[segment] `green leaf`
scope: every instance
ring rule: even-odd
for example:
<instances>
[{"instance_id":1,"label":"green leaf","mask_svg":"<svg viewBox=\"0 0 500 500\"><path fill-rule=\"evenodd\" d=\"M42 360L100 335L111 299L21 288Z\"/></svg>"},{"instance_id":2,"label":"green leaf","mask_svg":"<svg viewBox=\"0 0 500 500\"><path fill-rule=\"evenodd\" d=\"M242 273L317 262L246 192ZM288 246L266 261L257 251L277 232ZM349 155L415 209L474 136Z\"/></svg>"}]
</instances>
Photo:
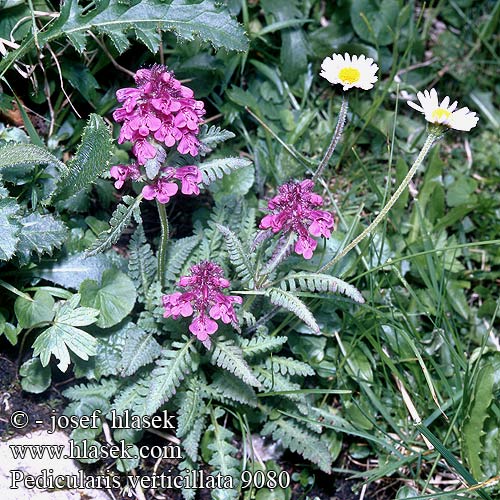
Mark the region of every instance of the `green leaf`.
<instances>
[{"instance_id":1,"label":"green leaf","mask_svg":"<svg viewBox=\"0 0 500 500\"><path fill-rule=\"evenodd\" d=\"M19 374L21 377L21 388L25 391L37 394L44 392L51 384L51 369L47 366L43 366L38 358L31 358L20 367Z\"/></svg>"},{"instance_id":2,"label":"green leaf","mask_svg":"<svg viewBox=\"0 0 500 500\"><path fill-rule=\"evenodd\" d=\"M33 276L47 280L64 287L65 288L78 289L85 279L100 280L104 271L111 267L111 261L106 255L98 255L89 257L85 257L80 254L76 254L53 261L44 262L30 271Z\"/></svg>"},{"instance_id":3,"label":"green leaf","mask_svg":"<svg viewBox=\"0 0 500 500\"><path fill-rule=\"evenodd\" d=\"M85 361L96 353L97 342L95 338L86 332L75 326L86 326L95 322L99 313L97 310L84 307L77 308L81 296L77 294L63 304L57 312L52 326L39 335L33 344L34 356L40 356L41 366L47 366L50 360L52 353L59 361L58 366L61 371L65 372L70 364L70 350Z\"/></svg>"},{"instance_id":4,"label":"green leaf","mask_svg":"<svg viewBox=\"0 0 500 500\"><path fill-rule=\"evenodd\" d=\"M230 174L232 171L247 167L248 167L253 163L249 160L244 158L232 157L227 158L216 159L201 163L198 167L202 174L203 178L203 183L206 187L218 179L222 179L225 174Z\"/></svg>"},{"instance_id":5,"label":"green leaf","mask_svg":"<svg viewBox=\"0 0 500 500\"><path fill-rule=\"evenodd\" d=\"M266 359L265 364L266 367L276 373L280 373L283 375L287 375L294 376L292 375L310 376L315 374L313 368L308 364L294 359L289 357L287 358L278 356L274 356Z\"/></svg>"},{"instance_id":6,"label":"green leaf","mask_svg":"<svg viewBox=\"0 0 500 500\"><path fill-rule=\"evenodd\" d=\"M117 324L131 312L134 306L136 299L136 291L133 283L129 277L115 268L104 271L100 284L93 280L87 280L83 281L80 287L81 300L82 305L94 308L99 310L100 314L96 324L102 328L108 328Z\"/></svg>"},{"instance_id":7,"label":"green leaf","mask_svg":"<svg viewBox=\"0 0 500 500\"><path fill-rule=\"evenodd\" d=\"M216 201L224 198L225 197L232 196L243 197L249 192L255 181L254 167L251 165L230 172L221 179L211 183L210 190Z\"/></svg>"},{"instance_id":8,"label":"green leaf","mask_svg":"<svg viewBox=\"0 0 500 500\"><path fill-rule=\"evenodd\" d=\"M108 36L120 54L129 47L128 33L135 33L136 37L153 52L157 52L161 37L160 31L172 31L181 40L191 40L198 39L210 42L215 49L224 48L231 51L247 51L248 41L242 28L229 14L226 9L210 0L202 0L195 3L189 0L144 0L133 2L123 2L119 0L102 0L92 10L78 4L77 0L66 0L62 5L61 11L54 22L44 30L37 33L36 45L39 47L65 36L81 54L85 49L89 32ZM35 47L35 40L31 35L19 49L10 52L0 64L0 76L31 49Z\"/></svg>"},{"instance_id":9,"label":"green leaf","mask_svg":"<svg viewBox=\"0 0 500 500\"><path fill-rule=\"evenodd\" d=\"M125 204L119 204L113 213L110 222L110 228L107 230L100 233L92 246L86 253L87 256L95 255L106 250L116 243L123 232L129 224L134 213L139 214L139 205L142 199L142 195L139 195L136 199L129 196L125 196L121 199Z\"/></svg>"},{"instance_id":10,"label":"green leaf","mask_svg":"<svg viewBox=\"0 0 500 500\"><path fill-rule=\"evenodd\" d=\"M14 256L19 239L19 235L20 225L16 219L16 214L19 208L14 198L5 198L0 200L0 260L8 260Z\"/></svg>"},{"instance_id":11,"label":"green leaf","mask_svg":"<svg viewBox=\"0 0 500 500\"><path fill-rule=\"evenodd\" d=\"M82 134L82 140L74 157L68 165L68 172L60 178L52 197L60 199L67 199L90 185L103 173L109 169L109 161L111 157L111 137L110 132L103 119L99 116L95 114L91 114Z\"/></svg>"},{"instance_id":12,"label":"green leaf","mask_svg":"<svg viewBox=\"0 0 500 500\"><path fill-rule=\"evenodd\" d=\"M198 363L194 359L195 349L193 346L194 338L192 338L185 343L175 342L172 345L173 349L164 349L155 369L152 371L152 381L151 385L148 389L148 398L146 404L146 409L149 415L154 413L164 402L168 400L175 394L178 387L187 374L191 373Z\"/></svg>"},{"instance_id":13,"label":"green leaf","mask_svg":"<svg viewBox=\"0 0 500 500\"><path fill-rule=\"evenodd\" d=\"M55 165L61 173L69 171L65 164L56 157L45 148L31 144L9 144L0 148L0 172L5 169L25 166L30 169L34 166L39 165Z\"/></svg>"},{"instance_id":14,"label":"green leaf","mask_svg":"<svg viewBox=\"0 0 500 500\"><path fill-rule=\"evenodd\" d=\"M351 22L356 33L361 39L377 45L389 45L394 39L395 33L395 29L398 23L398 17L401 10L398 0L353 0L351 6Z\"/></svg>"},{"instance_id":15,"label":"green leaf","mask_svg":"<svg viewBox=\"0 0 500 500\"><path fill-rule=\"evenodd\" d=\"M139 224L130 241L129 248L129 261L128 265L129 271L129 275L136 286L139 299L143 300L146 295L151 284L155 279L157 272L157 260L154 256L150 246L147 242L142 224Z\"/></svg>"},{"instance_id":16,"label":"green leaf","mask_svg":"<svg viewBox=\"0 0 500 500\"><path fill-rule=\"evenodd\" d=\"M341 293L349 297L353 300L360 303L365 303L364 299L359 291L353 286L338 278L329 275L318 273L298 272L300 273L292 273L282 279L280 286L283 290L292 292L298 290L317 292L336 292Z\"/></svg>"},{"instance_id":17,"label":"green leaf","mask_svg":"<svg viewBox=\"0 0 500 500\"><path fill-rule=\"evenodd\" d=\"M234 344L231 340L218 339L213 341L215 345L211 358L211 363L220 367L228 371L240 379L247 384L256 387L261 387L260 383L255 376L246 362L243 358L243 354L240 348Z\"/></svg>"},{"instance_id":18,"label":"green leaf","mask_svg":"<svg viewBox=\"0 0 500 500\"><path fill-rule=\"evenodd\" d=\"M127 331L127 341L122 353L121 372L122 376L129 376L136 372L141 367L154 361L161 353L161 347L155 339L152 333L146 332L135 325L131 324Z\"/></svg>"},{"instance_id":19,"label":"green leaf","mask_svg":"<svg viewBox=\"0 0 500 500\"><path fill-rule=\"evenodd\" d=\"M245 357L251 357L279 350L287 341L287 337L284 336L276 337L258 336L254 336L249 339L243 338L240 339L240 346Z\"/></svg>"},{"instance_id":20,"label":"green leaf","mask_svg":"<svg viewBox=\"0 0 500 500\"><path fill-rule=\"evenodd\" d=\"M22 256L23 261L28 263L31 252L35 251L39 255L46 253L52 253L54 248L59 248L65 241L68 231L64 223L56 219L51 215L41 215L36 212L20 219L21 229L19 233L19 241L17 253Z\"/></svg>"},{"instance_id":21,"label":"green leaf","mask_svg":"<svg viewBox=\"0 0 500 500\"><path fill-rule=\"evenodd\" d=\"M272 438L276 441L280 440L285 447L289 448L292 452L296 452L317 465L322 470L329 474L331 470L331 456L328 447L321 439L302 427L302 426L284 418L279 419L267 422L261 432L264 435L272 435Z\"/></svg>"},{"instance_id":22,"label":"green leaf","mask_svg":"<svg viewBox=\"0 0 500 500\"><path fill-rule=\"evenodd\" d=\"M167 255L166 276L166 281L172 283L176 282L179 279L181 271L186 262L200 241L199 236L191 236L176 240L169 246Z\"/></svg>"},{"instance_id":23,"label":"green leaf","mask_svg":"<svg viewBox=\"0 0 500 500\"><path fill-rule=\"evenodd\" d=\"M249 288L253 287L255 272L254 264L251 259L252 254L248 249L244 248L242 243L236 235L231 230L224 226L219 224L216 224L217 229L223 234L226 244L230 260L234 267L239 277L244 283L248 283Z\"/></svg>"},{"instance_id":24,"label":"green leaf","mask_svg":"<svg viewBox=\"0 0 500 500\"><path fill-rule=\"evenodd\" d=\"M221 409L217 409L212 415L212 422L207 431L213 438L208 445L208 450L213 451L209 464L214 468L216 473L224 477L233 476L233 484L236 488L239 484L240 470L240 464L236 457L238 450L232 443L234 437L234 433L224 426L219 424L218 419L226 415ZM221 500L231 500L240 498L236 489L216 489L214 491L214 498Z\"/></svg>"},{"instance_id":25,"label":"green leaf","mask_svg":"<svg viewBox=\"0 0 500 500\"><path fill-rule=\"evenodd\" d=\"M283 290L274 287L266 290L266 295L268 295L272 304L282 307L292 312L311 328L313 332L319 334L320 330L318 325L314 317L311 312L303 302L292 294Z\"/></svg>"},{"instance_id":26,"label":"green leaf","mask_svg":"<svg viewBox=\"0 0 500 500\"><path fill-rule=\"evenodd\" d=\"M46 322L50 322L54 317L54 300L51 295L44 291L38 290L34 296L34 300L30 301L22 297L17 297L14 305L14 309L18 322L19 326L25 329L30 328L39 323Z\"/></svg>"},{"instance_id":27,"label":"green leaf","mask_svg":"<svg viewBox=\"0 0 500 500\"><path fill-rule=\"evenodd\" d=\"M203 156L207 154L212 151L217 144L224 142L235 137L235 134L232 132L221 128L217 126L211 126L209 129L207 125L202 125L200 132L199 138L200 142L200 154Z\"/></svg>"},{"instance_id":28,"label":"green leaf","mask_svg":"<svg viewBox=\"0 0 500 500\"><path fill-rule=\"evenodd\" d=\"M219 371L214 375L212 383L207 389L207 391L211 397L226 404L230 404L234 401L254 407L257 407L257 399L254 389L239 378L229 373Z\"/></svg>"}]
</instances>

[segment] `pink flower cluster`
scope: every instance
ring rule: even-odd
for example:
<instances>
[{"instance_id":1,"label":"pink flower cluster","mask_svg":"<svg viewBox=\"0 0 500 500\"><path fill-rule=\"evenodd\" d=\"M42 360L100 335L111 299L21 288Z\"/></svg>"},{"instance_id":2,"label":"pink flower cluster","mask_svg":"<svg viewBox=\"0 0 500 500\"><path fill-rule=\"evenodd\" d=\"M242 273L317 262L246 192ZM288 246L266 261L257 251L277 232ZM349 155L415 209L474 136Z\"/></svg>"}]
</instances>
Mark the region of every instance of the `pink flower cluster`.
<instances>
[{"instance_id":1,"label":"pink flower cluster","mask_svg":"<svg viewBox=\"0 0 500 500\"><path fill-rule=\"evenodd\" d=\"M220 320L224 323L237 324L237 319L233 304L242 304L242 297L236 296L224 295L221 290L230 286L230 282L224 278L222 268L214 262L204 261L190 268L190 276L182 276L179 281L179 286L186 288L184 293L176 292L162 297L165 310L164 317L176 319L180 317L187 317L195 315L188 329L209 349L211 344L209 336L219 329L215 320Z\"/></svg>"},{"instance_id":2,"label":"pink flower cluster","mask_svg":"<svg viewBox=\"0 0 500 500\"><path fill-rule=\"evenodd\" d=\"M314 185L313 180L305 180L301 182L291 181L278 188L279 194L271 199L268 203L269 214L262 219L259 228L264 229L270 229L275 233L282 231L286 234L293 232L298 236L294 249L297 254L302 255L306 259L310 259L317 245L317 241L313 239L311 235L316 237L323 236L329 238L334 227L334 219L332 214L317 208L323 204L322 197L312 192Z\"/></svg>"},{"instance_id":3,"label":"pink flower cluster","mask_svg":"<svg viewBox=\"0 0 500 500\"><path fill-rule=\"evenodd\" d=\"M143 187L142 192L145 199L150 200L157 199L160 203L164 204L168 202L172 196L178 192L178 185L173 180L181 180L181 193L188 195L199 195L200 191L198 184L202 181L202 175L199 169L195 166L186 166L178 168L168 167L161 168L162 175L156 178L154 182Z\"/></svg>"},{"instance_id":4,"label":"pink flower cluster","mask_svg":"<svg viewBox=\"0 0 500 500\"><path fill-rule=\"evenodd\" d=\"M133 142L133 152L139 164L144 165L148 159L155 158L157 150L152 141L163 143L168 147L173 147L177 142L177 150L182 154L198 155L199 142L196 136L199 132L199 125L205 112L204 103L193 98L193 91L187 87L183 86L165 66L155 65L148 69L141 69L136 72L135 77L137 88L127 88L119 89L116 93L117 99L124 105L114 111L113 117L116 122L123 122L118 141L120 143L127 141Z\"/></svg>"}]
</instances>

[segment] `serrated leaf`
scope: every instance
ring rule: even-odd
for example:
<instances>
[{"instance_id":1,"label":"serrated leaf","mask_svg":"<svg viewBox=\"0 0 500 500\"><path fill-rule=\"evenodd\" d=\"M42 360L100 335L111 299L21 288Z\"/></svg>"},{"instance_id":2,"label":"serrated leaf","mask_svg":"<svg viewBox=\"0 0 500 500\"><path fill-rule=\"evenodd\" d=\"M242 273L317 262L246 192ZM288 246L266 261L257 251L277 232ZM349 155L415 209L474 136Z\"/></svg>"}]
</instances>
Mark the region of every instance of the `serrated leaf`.
<instances>
[{"instance_id":1,"label":"serrated leaf","mask_svg":"<svg viewBox=\"0 0 500 500\"><path fill-rule=\"evenodd\" d=\"M61 173L67 172L68 169L65 164L56 157L45 148L31 144L9 144L0 148L0 170L23 166L32 167L36 165L41 165L54 164Z\"/></svg>"},{"instance_id":2,"label":"serrated leaf","mask_svg":"<svg viewBox=\"0 0 500 500\"><path fill-rule=\"evenodd\" d=\"M148 389L149 395L146 404L146 409L149 414L154 413L164 402L168 400L175 394L178 387L187 374L191 373L196 363L192 359L195 352L193 345L195 339L191 339L184 343L174 342L171 349L164 349L155 369L152 371L152 384Z\"/></svg>"},{"instance_id":3,"label":"serrated leaf","mask_svg":"<svg viewBox=\"0 0 500 500\"><path fill-rule=\"evenodd\" d=\"M82 140L75 155L68 165L68 172L59 179L54 193L51 198L65 199L69 198L90 185L103 173L108 170L111 156L111 136L109 130L104 121L99 115L91 114L82 134Z\"/></svg>"},{"instance_id":4,"label":"serrated leaf","mask_svg":"<svg viewBox=\"0 0 500 500\"><path fill-rule=\"evenodd\" d=\"M87 256L93 256L106 250L116 243L123 232L129 224L135 211L138 211L142 197L141 195L134 199L129 196L125 196L121 199L125 204L119 204L113 213L110 222L110 228L107 230L100 233L91 248L86 253Z\"/></svg>"},{"instance_id":5,"label":"serrated leaf","mask_svg":"<svg viewBox=\"0 0 500 500\"><path fill-rule=\"evenodd\" d=\"M213 439L208 445L208 449L213 452L209 464L215 469L216 473L224 477L232 476L233 480L233 484L236 488L239 484L240 470L240 465L236 457L238 450L232 443L234 433L219 423L217 419L225 415L223 411L212 414L212 422L207 431L213 434ZM239 497L237 489L224 489L214 488L214 497L221 500L234 500Z\"/></svg>"},{"instance_id":6,"label":"serrated leaf","mask_svg":"<svg viewBox=\"0 0 500 500\"><path fill-rule=\"evenodd\" d=\"M18 234L19 236L20 225L16 218L16 214L19 208L14 198L5 198L0 200L0 260L8 260L14 256L19 239Z\"/></svg>"},{"instance_id":7,"label":"serrated leaf","mask_svg":"<svg viewBox=\"0 0 500 500\"><path fill-rule=\"evenodd\" d=\"M129 246L129 261L128 265L129 271L129 275L136 286L139 299L143 300L146 295L151 284L155 279L157 272L157 260L154 256L150 246L147 242L142 224L139 224L131 238Z\"/></svg>"},{"instance_id":8,"label":"serrated leaf","mask_svg":"<svg viewBox=\"0 0 500 500\"><path fill-rule=\"evenodd\" d=\"M218 339L217 341L213 341L215 345L211 358L211 363L220 367L228 371L246 383L257 388L262 386L255 376L246 362L243 358L243 354L240 348L234 344L231 340Z\"/></svg>"},{"instance_id":9,"label":"serrated leaf","mask_svg":"<svg viewBox=\"0 0 500 500\"><path fill-rule=\"evenodd\" d=\"M248 41L243 29L229 14L226 8L209 0L202 0L195 3L189 0L143 0L136 2L123 2L119 0L101 0L93 10L80 6L76 0L67 0L62 4L61 11L55 21L44 30L39 32L37 38L31 37L26 40L19 49L11 51L0 64L0 77L13 64L31 49L35 47L35 39L39 48L66 35L77 50L83 53L90 32L109 36L118 52L122 53L130 45L126 35L134 30L138 38L151 50L157 50L160 43L158 30L174 32L181 40L191 40L198 39L209 42L217 49L222 48L232 51L247 51Z\"/></svg>"},{"instance_id":10,"label":"serrated leaf","mask_svg":"<svg viewBox=\"0 0 500 500\"><path fill-rule=\"evenodd\" d=\"M277 337L270 337L257 335L249 339L241 337L240 344L244 357L251 357L279 350L287 341L287 337L283 336Z\"/></svg>"},{"instance_id":11,"label":"serrated leaf","mask_svg":"<svg viewBox=\"0 0 500 500\"><path fill-rule=\"evenodd\" d=\"M353 300L360 303L366 302L357 288L338 278L326 274L302 272L300 273L292 273L282 279L279 286L284 290L292 292L298 290L317 292L336 292L344 294Z\"/></svg>"},{"instance_id":12,"label":"serrated leaf","mask_svg":"<svg viewBox=\"0 0 500 500\"><path fill-rule=\"evenodd\" d=\"M122 353L121 368L121 372L122 376L129 376L136 372L141 367L154 361L161 353L161 347L155 339L152 333L146 332L132 323L127 330L127 341Z\"/></svg>"},{"instance_id":13,"label":"serrated leaf","mask_svg":"<svg viewBox=\"0 0 500 500\"><path fill-rule=\"evenodd\" d=\"M230 260L234 267L240 279L251 288L253 287L255 271L254 265L250 257L251 254L248 249L244 248L242 243L236 235L236 234L226 227L217 223L216 226L223 235L225 240Z\"/></svg>"},{"instance_id":14,"label":"serrated leaf","mask_svg":"<svg viewBox=\"0 0 500 500\"><path fill-rule=\"evenodd\" d=\"M186 238L178 239L169 246L167 257L166 274L166 281L172 283L177 281L180 276L180 272L194 249L200 241L199 236L191 236Z\"/></svg>"},{"instance_id":15,"label":"serrated leaf","mask_svg":"<svg viewBox=\"0 0 500 500\"><path fill-rule=\"evenodd\" d=\"M207 125L202 125L200 132L199 138L200 142L200 154L203 156L207 154L213 150L216 145L230 139L234 138L236 136L233 132L223 129L217 126L211 126L209 129Z\"/></svg>"},{"instance_id":16,"label":"serrated leaf","mask_svg":"<svg viewBox=\"0 0 500 500\"><path fill-rule=\"evenodd\" d=\"M91 280L87 280L83 281L80 287L81 300L82 305L91 307L100 311L99 317L97 321L97 326L104 328L108 328L115 325L125 318L133 309L136 299L136 293L134 285L129 277L115 268L103 272L101 283Z\"/></svg>"},{"instance_id":17,"label":"serrated leaf","mask_svg":"<svg viewBox=\"0 0 500 500\"><path fill-rule=\"evenodd\" d=\"M51 215L41 215L35 212L20 219L21 229L19 235L19 241L17 250L17 254L22 256L23 262L29 262L30 254L34 251L39 255L52 252L54 248L59 248L64 242L67 236L68 231L64 223L56 219Z\"/></svg>"},{"instance_id":18,"label":"serrated leaf","mask_svg":"<svg viewBox=\"0 0 500 500\"><path fill-rule=\"evenodd\" d=\"M224 373L220 371L214 375L212 383L207 388L207 390L212 397L224 403L230 403L233 401L248 405L253 407L257 407L257 398L253 388L244 382L239 378L229 373Z\"/></svg>"},{"instance_id":19,"label":"serrated leaf","mask_svg":"<svg viewBox=\"0 0 500 500\"><path fill-rule=\"evenodd\" d=\"M286 375L295 376L293 375L310 376L315 374L315 373L312 367L306 363L299 361L289 357L288 358L277 356L272 356L274 357L267 358L265 362L265 366L269 369L276 373L281 373L282 375Z\"/></svg>"},{"instance_id":20,"label":"serrated leaf","mask_svg":"<svg viewBox=\"0 0 500 500\"><path fill-rule=\"evenodd\" d=\"M316 333L320 333L319 327L312 313L302 301L290 293L274 287L267 290L266 293L270 298L271 303L275 305L280 306L292 312L303 321Z\"/></svg>"},{"instance_id":21,"label":"serrated leaf","mask_svg":"<svg viewBox=\"0 0 500 500\"><path fill-rule=\"evenodd\" d=\"M203 183L206 187L218 179L223 179L224 174L228 174L235 170L250 166L252 163L249 159L234 157L230 157L228 158L216 159L201 163L198 167L202 174L203 179Z\"/></svg>"},{"instance_id":22,"label":"serrated leaf","mask_svg":"<svg viewBox=\"0 0 500 500\"><path fill-rule=\"evenodd\" d=\"M99 396L110 399L114 395L117 389L118 385L117 381L113 379L105 379L107 380L102 380L98 383L93 383L74 385L63 392L64 397L74 401L81 401L90 397Z\"/></svg>"},{"instance_id":23,"label":"serrated leaf","mask_svg":"<svg viewBox=\"0 0 500 500\"><path fill-rule=\"evenodd\" d=\"M314 435L307 430L285 418L279 419L267 422L261 432L264 435L270 435L276 441L281 440L282 444L292 451L300 454L305 458L318 465L320 469L327 473L331 472L331 456L328 447L319 437Z\"/></svg>"}]
</instances>

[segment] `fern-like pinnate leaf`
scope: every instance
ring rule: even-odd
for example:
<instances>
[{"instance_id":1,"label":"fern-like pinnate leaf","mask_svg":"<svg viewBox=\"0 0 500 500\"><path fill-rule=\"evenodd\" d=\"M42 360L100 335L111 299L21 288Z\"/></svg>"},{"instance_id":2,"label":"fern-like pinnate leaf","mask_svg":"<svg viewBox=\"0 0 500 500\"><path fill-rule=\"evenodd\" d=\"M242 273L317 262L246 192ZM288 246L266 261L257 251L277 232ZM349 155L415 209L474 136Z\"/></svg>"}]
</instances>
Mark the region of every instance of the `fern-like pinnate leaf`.
<instances>
[{"instance_id":1,"label":"fern-like pinnate leaf","mask_svg":"<svg viewBox=\"0 0 500 500\"><path fill-rule=\"evenodd\" d=\"M178 413L176 437L182 438L182 445L189 458L195 462L198 460L199 446L202 431L204 427L206 410L205 404L202 397L202 385L198 378L191 378L188 389L180 396L181 403Z\"/></svg>"},{"instance_id":2,"label":"fern-like pinnate leaf","mask_svg":"<svg viewBox=\"0 0 500 500\"><path fill-rule=\"evenodd\" d=\"M282 307L292 312L311 328L315 334L320 334L320 329L312 313L303 302L291 293L277 288L273 287L266 290L266 293L269 297L272 304Z\"/></svg>"},{"instance_id":3,"label":"fern-like pinnate leaf","mask_svg":"<svg viewBox=\"0 0 500 500\"><path fill-rule=\"evenodd\" d=\"M282 444L293 452L297 452L305 458L316 464L322 470L327 473L331 473L331 455L327 445L318 437L302 427L302 426L284 418L279 419L267 422L262 430L262 434L271 436L276 441L280 440Z\"/></svg>"},{"instance_id":4,"label":"fern-like pinnate leaf","mask_svg":"<svg viewBox=\"0 0 500 500\"><path fill-rule=\"evenodd\" d=\"M66 36L79 53L83 53L90 33L108 36L119 53L123 53L129 46L128 34L133 34L155 54L161 41L161 31L169 31L175 33L179 39L188 41L196 38L211 43L216 49L223 48L232 51L246 51L248 47L248 40L242 27L230 15L227 9L212 0L200 0L194 3L190 0L142 0L134 2L123 2L119 0L100 0L93 9L88 9L86 4L79 5L78 0L65 0L62 4L61 11L54 21L45 30L37 32L37 37L28 36L18 49L11 51L0 64L0 77L4 74L11 66L33 48L42 47L46 44Z\"/></svg>"},{"instance_id":5,"label":"fern-like pinnate leaf","mask_svg":"<svg viewBox=\"0 0 500 500\"><path fill-rule=\"evenodd\" d=\"M316 292L335 292L342 293L358 303L364 303L365 301L359 290L352 285L338 278L324 274L316 273L300 272L302 273L293 273L283 278L280 284L281 289L292 292L298 290Z\"/></svg>"},{"instance_id":6,"label":"fern-like pinnate leaf","mask_svg":"<svg viewBox=\"0 0 500 500\"><path fill-rule=\"evenodd\" d=\"M213 382L207 387L208 394L213 398L226 404L233 402L236 402L248 405L252 407L257 407L257 398L253 388L235 376L229 373L224 373L219 371L214 376Z\"/></svg>"},{"instance_id":7,"label":"fern-like pinnate leaf","mask_svg":"<svg viewBox=\"0 0 500 500\"><path fill-rule=\"evenodd\" d=\"M109 169L109 162L112 152L111 147L112 141L110 132L104 121L99 115L91 114L87 124L83 131L81 142L75 155L68 165L68 169L67 173L61 176L57 184L56 189L52 196L55 199L67 199L90 185L103 173Z\"/></svg>"},{"instance_id":8,"label":"fern-like pinnate leaf","mask_svg":"<svg viewBox=\"0 0 500 500\"><path fill-rule=\"evenodd\" d=\"M265 366L262 363L261 365L253 367L258 379L262 384L266 390L266 392L288 392L282 395L282 396L295 402L300 402L304 404L306 403L305 395L300 393L301 387L299 384L290 381L288 377L275 372ZM289 392L291 391L298 391L296 392Z\"/></svg>"},{"instance_id":9,"label":"fern-like pinnate leaf","mask_svg":"<svg viewBox=\"0 0 500 500\"><path fill-rule=\"evenodd\" d=\"M135 375L133 379L125 385L117 392L118 396L114 400L112 407L118 415L122 415L127 410L131 411L131 413L140 416L148 414L146 406L149 399L150 389L152 382L152 376L150 371L144 371L138 375Z\"/></svg>"},{"instance_id":10,"label":"fern-like pinnate leaf","mask_svg":"<svg viewBox=\"0 0 500 500\"><path fill-rule=\"evenodd\" d=\"M154 361L161 353L161 347L155 339L153 333L145 331L131 323L127 330L127 341L122 352L122 358L120 364L120 372L122 376L129 376L135 373L141 367Z\"/></svg>"},{"instance_id":11,"label":"fern-like pinnate leaf","mask_svg":"<svg viewBox=\"0 0 500 500\"><path fill-rule=\"evenodd\" d=\"M211 363L220 367L228 371L249 385L259 388L261 385L246 362L243 358L243 354L240 348L230 340L218 339L212 342L215 344L211 359Z\"/></svg>"},{"instance_id":12,"label":"fern-like pinnate leaf","mask_svg":"<svg viewBox=\"0 0 500 500\"><path fill-rule=\"evenodd\" d=\"M200 142L200 154L203 156L207 154L213 150L217 144L218 144L235 137L235 135L233 132L223 129L218 126L210 126L210 128L206 125L202 125L200 132L199 138Z\"/></svg>"},{"instance_id":13,"label":"fern-like pinnate leaf","mask_svg":"<svg viewBox=\"0 0 500 500\"><path fill-rule=\"evenodd\" d=\"M236 488L239 484L240 470L240 462L236 459L237 449L232 443L235 434L217 421L226 414L222 409L216 408L212 415L211 424L207 430L213 434L213 439L208 445L208 449L213 452L211 459L208 463L215 469L215 473L224 476L233 476L233 484ZM221 500L236 500L239 496L236 489L213 489L214 498Z\"/></svg>"},{"instance_id":14,"label":"fern-like pinnate leaf","mask_svg":"<svg viewBox=\"0 0 500 500\"><path fill-rule=\"evenodd\" d=\"M158 359L156 368L152 371L152 383L149 389L149 395L146 407L148 413L153 414L162 404L170 399L175 394L177 389L187 374L191 373L196 366L197 362L195 358L194 337L184 343L180 342L174 342L171 349L164 349L160 358Z\"/></svg>"},{"instance_id":15,"label":"fern-like pinnate leaf","mask_svg":"<svg viewBox=\"0 0 500 500\"><path fill-rule=\"evenodd\" d=\"M167 255L166 276L166 283L175 283L180 277L181 270L182 270L193 251L200 241L199 236L191 236L189 237L181 238L172 243L169 247Z\"/></svg>"},{"instance_id":16,"label":"fern-like pinnate leaf","mask_svg":"<svg viewBox=\"0 0 500 500\"><path fill-rule=\"evenodd\" d=\"M283 336L275 337L257 335L248 339L241 337L239 343L245 358L250 358L271 352L278 351L287 341L287 337Z\"/></svg>"},{"instance_id":17,"label":"fern-like pinnate leaf","mask_svg":"<svg viewBox=\"0 0 500 500\"><path fill-rule=\"evenodd\" d=\"M235 170L250 166L253 163L248 159L236 157L231 157L227 158L215 159L201 163L198 167L202 174L203 179L203 183L206 187L218 179L222 179L224 174L228 174Z\"/></svg>"},{"instance_id":18,"label":"fern-like pinnate leaf","mask_svg":"<svg viewBox=\"0 0 500 500\"><path fill-rule=\"evenodd\" d=\"M131 238L129 246L129 260L128 264L129 276L135 284L139 299L143 300L146 295L151 284L155 279L157 271L157 260L154 256L150 246L146 239L142 224L139 224Z\"/></svg>"},{"instance_id":19,"label":"fern-like pinnate leaf","mask_svg":"<svg viewBox=\"0 0 500 500\"><path fill-rule=\"evenodd\" d=\"M242 282L247 283L251 289L253 287L255 271L254 263L252 261L251 254L248 249L245 249L242 243L233 231L222 225L216 224L217 227L224 237L230 260Z\"/></svg>"},{"instance_id":20,"label":"fern-like pinnate leaf","mask_svg":"<svg viewBox=\"0 0 500 500\"><path fill-rule=\"evenodd\" d=\"M123 232L127 227L129 225L134 212L139 210L139 205L143 196L139 196L135 199L129 196L123 196L123 204L119 204L113 213L110 222L110 228L107 230L100 233L91 248L86 253L87 256L91 256L103 252L116 243Z\"/></svg>"},{"instance_id":21,"label":"fern-like pinnate leaf","mask_svg":"<svg viewBox=\"0 0 500 500\"><path fill-rule=\"evenodd\" d=\"M63 396L73 401L80 401L93 396L100 396L109 399L115 394L118 387L118 382L114 379L103 379L98 383L92 383L77 385L75 385L67 389L63 392Z\"/></svg>"},{"instance_id":22,"label":"fern-like pinnate leaf","mask_svg":"<svg viewBox=\"0 0 500 500\"><path fill-rule=\"evenodd\" d=\"M266 367L273 370L274 373L280 373L283 375L287 375L294 376L292 375L309 376L314 375L315 373L311 366L308 364L292 358L288 357L272 356L274 357L267 358L265 362Z\"/></svg>"}]
</instances>

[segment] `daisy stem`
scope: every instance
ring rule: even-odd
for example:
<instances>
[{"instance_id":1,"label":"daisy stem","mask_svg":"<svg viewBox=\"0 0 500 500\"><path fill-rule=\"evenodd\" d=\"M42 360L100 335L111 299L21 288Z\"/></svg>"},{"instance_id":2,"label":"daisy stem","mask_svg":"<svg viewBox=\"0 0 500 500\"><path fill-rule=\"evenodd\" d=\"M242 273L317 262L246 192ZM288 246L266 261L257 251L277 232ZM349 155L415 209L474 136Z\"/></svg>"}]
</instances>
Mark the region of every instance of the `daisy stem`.
<instances>
[{"instance_id":1,"label":"daisy stem","mask_svg":"<svg viewBox=\"0 0 500 500\"><path fill-rule=\"evenodd\" d=\"M422 163L434 143L439 138L431 132L428 136L418 156L400 185L378 215L368 227L328 263L321 267L318 272L324 272L333 266L351 250L355 247L367 236L372 232L385 217L407 187L418 168Z\"/></svg>"},{"instance_id":2,"label":"daisy stem","mask_svg":"<svg viewBox=\"0 0 500 500\"><path fill-rule=\"evenodd\" d=\"M161 238L159 250L158 255L158 275L160 282L161 288L163 288L165 284L165 276L166 254L167 247L169 236L169 225L165 205L157 201L156 202L160 220L161 226Z\"/></svg>"},{"instance_id":3,"label":"daisy stem","mask_svg":"<svg viewBox=\"0 0 500 500\"><path fill-rule=\"evenodd\" d=\"M318 177L322 174L330 159L342 135L343 130L346 122L348 107L348 100L344 92L342 99L342 101L337 123L333 136L327 150L316 171L312 178L313 181L316 181Z\"/></svg>"}]
</instances>

